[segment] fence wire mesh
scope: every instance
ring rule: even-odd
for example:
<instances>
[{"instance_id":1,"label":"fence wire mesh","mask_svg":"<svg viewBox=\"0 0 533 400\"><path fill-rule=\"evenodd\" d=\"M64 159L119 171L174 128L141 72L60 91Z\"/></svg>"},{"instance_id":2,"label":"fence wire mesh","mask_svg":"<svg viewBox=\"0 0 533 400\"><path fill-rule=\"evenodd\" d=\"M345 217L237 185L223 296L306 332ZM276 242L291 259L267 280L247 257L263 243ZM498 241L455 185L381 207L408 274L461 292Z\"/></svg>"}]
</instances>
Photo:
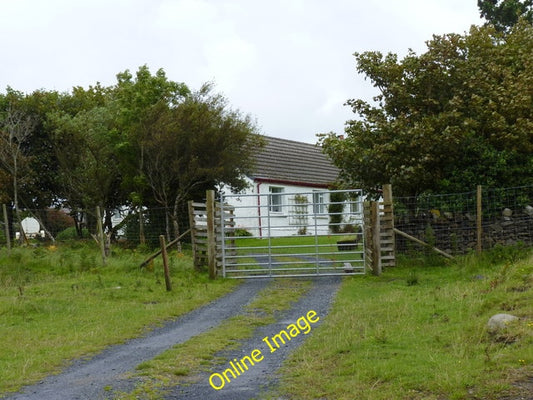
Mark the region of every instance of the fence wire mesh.
<instances>
[{"instance_id":1,"label":"fence wire mesh","mask_svg":"<svg viewBox=\"0 0 533 400\"><path fill-rule=\"evenodd\" d=\"M393 199L395 228L404 232L451 254L461 254L476 249L478 233L477 220L477 190L463 193L441 194L427 194L416 197L397 197ZM482 188L481 197L481 243L483 249L489 249L497 245L511 245L519 243L533 246L533 186L505 188ZM189 220L187 204L183 204L176 213L171 209L156 207L131 208L125 207L115 210L102 210L102 222L106 233L112 235L112 240L133 247L143 244L150 247L159 247L159 235L165 235L168 240L172 240L189 228ZM74 210L47 208L49 209L25 209L21 211L22 226L27 236L33 240L66 240L89 239L96 233L96 209ZM7 244L5 220L9 228L9 234L12 243L16 242L21 230L13 209L6 206L7 214L0 217L0 247ZM396 235L396 250L401 252L416 246L403 237ZM292 224L296 226L303 225L305 216L298 213L299 204L295 203ZM184 241L189 240L188 236L184 236Z\"/></svg>"},{"instance_id":2,"label":"fence wire mesh","mask_svg":"<svg viewBox=\"0 0 533 400\"><path fill-rule=\"evenodd\" d=\"M20 214L20 224L14 210L7 208L7 214L0 223L0 245L7 242L6 237L5 220L9 228L9 234L11 242L23 241L22 232L27 239L37 241L66 241L91 239L93 235L97 235L97 216L96 209L74 210L49 208L45 209L21 209ZM104 234L109 235L112 242L119 242L127 246L135 247L139 245L145 245L149 247L159 247L159 235L164 235L169 242L190 228L186 203L175 214L174 209L155 207L134 208L124 207L117 209L101 211ZM185 236L184 241L189 240Z\"/></svg>"},{"instance_id":3,"label":"fence wire mesh","mask_svg":"<svg viewBox=\"0 0 533 400\"><path fill-rule=\"evenodd\" d=\"M488 249L498 245L510 245L521 243L529 245L533 244L533 186L492 189L488 188L482 188L480 201L478 205L477 190L463 193L445 194L428 194L416 197L394 197L395 224L396 228L451 254L461 254L476 249L478 241L478 206L481 211L481 244L483 249ZM412 246L404 237L397 237L396 245L399 252L407 250Z\"/></svg>"}]
</instances>

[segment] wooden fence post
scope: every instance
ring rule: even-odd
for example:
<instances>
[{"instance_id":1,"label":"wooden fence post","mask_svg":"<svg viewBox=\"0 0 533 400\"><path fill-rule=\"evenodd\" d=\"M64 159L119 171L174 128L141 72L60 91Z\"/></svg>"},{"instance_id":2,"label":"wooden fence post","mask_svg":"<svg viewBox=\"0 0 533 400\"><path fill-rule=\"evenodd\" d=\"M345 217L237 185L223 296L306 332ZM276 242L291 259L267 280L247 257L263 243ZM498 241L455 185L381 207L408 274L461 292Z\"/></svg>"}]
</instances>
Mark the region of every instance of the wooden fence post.
<instances>
[{"instance_id":1,"label":"wooden fence post","mask_svg":"<svg viewBox=\"0 0 533 400\"><path fill-rule=\"evenodd\" d=\"M96 208L97 226L98 236L102 259L103 265L105 266L107 261L106 259L105 240L102 223L101 213L100 206L97 206Z\"/></svg>"},{"instance_id":2,"label":"wooden fence post","mask_svg":"<svg viewBox=\"0 0 533 400\"><path fill-rule=\"evenodd\" d=\"M392 185L390 184L384 184L382 188L383 197L383 201L386 203L392 203L393 199L392 196Z\"/></svg>"},{"instance_id":3,"label":"wooden fence post","mask_svg":"<svg viewBox=\"0 0 533 400\"><path fill-rule=\"evenodd\" d=\"M139 206L138 214L139 222L139 240L140 244L145 245L146 243L146 241L144 229L144 218L142 206Z\"/></svg>"},{"instance_id":4,"label":"wooden fence post","mask_svg":"<svg viewBox=\"0 0 533 400\"><path fill-rule=\"evenodd\" d=\"M7 243L8 254L10 254L11 250L11 243L9 231L9 222L7 213L7 209L5 204L2 205L3 211L4 221L5 227L6 245Z\"/></svg>"},{"instance_id":5,"label":"wooden fence post","mask_svg":"<svg viewBox=\"0 0 533 400\"><path fill-rule=\"evenodd\" d=\"M381 254L380 231L380 224L379 203L376 201L371 201L371 209L372 243L372 268L373 274L378 276L381 275Z\"/></svg>"},{"instance_id":6,"label":"wooden fence post","mask_svg":"<svg viewBox=\"0 0 533 400\"><path fill-rule=\"evenodd\" d=\"M366 264L371 264L372 253L371 230L371 218L370 201L363 201L363 231L364 245L363 256Z\"/></svg>"},{"instance_id":7,"label":"wooden fence post","mask_svg":"<svg viewBox=\"0 0 533 400\"><path fill-rule=\"evenodd\" d=\"M195 218L193 201L191 199L188 203L189 223L191 235L191 243L193 258L193 262L194 268L199 272L201 265L199 261L200 258L198 254L198 247L196 242L197 238L196 236L197 234Z\"/></svg>"},{"instance_id":8,"label":"wooden fence post","mask_svg":"<svg viewBox=\"0 0 533 400\"><path fill-rule=\"evenodd\" d=\"M143 268L155 258L163 252L159 250L157 251L151 255L140 264L140 268ZM167 244L166 243L166 248L168 248L173 245L179 242L185 235L189 234L191 230L189 228L188 230L184 232L179 236Z\"/></svg>"},{"instance_id":9,"label":"wooden fence post","mask_svg":"<svg viewBox=\"0 0 533 400\"><path fill-rule=\"evenodd\" d=\"M477 237L476 250L479 255L482 251L482 186L478 184L477 189L477 193L476 200L477 204L476 211L476 229Z\"/></svg>"},{"instance_id":10,"label":"wooden fence post","mask_svg":"<svg viewBox=\"0 0 533 400\"><path fill-rule=\"evenodd\" d=\"M169 269L168 262L168 256L166 248L165 238L164 234L159 236L160 241L161 251L163 262L166 288L167 292L172 290L170 279Z\"/></svg>"},{"instance_id":11,"label":"wooden fence post","mask_svg":"<svg viewBox=\"0 0 533 400\"><path fill-rule=\"evenodd\" d=\"M207 224L207 247L208 263L209 279L216 279L216 244L215 203L215 199L214 190L208 190L206 193L206 202Z\"/></svg>"}]
</instances>

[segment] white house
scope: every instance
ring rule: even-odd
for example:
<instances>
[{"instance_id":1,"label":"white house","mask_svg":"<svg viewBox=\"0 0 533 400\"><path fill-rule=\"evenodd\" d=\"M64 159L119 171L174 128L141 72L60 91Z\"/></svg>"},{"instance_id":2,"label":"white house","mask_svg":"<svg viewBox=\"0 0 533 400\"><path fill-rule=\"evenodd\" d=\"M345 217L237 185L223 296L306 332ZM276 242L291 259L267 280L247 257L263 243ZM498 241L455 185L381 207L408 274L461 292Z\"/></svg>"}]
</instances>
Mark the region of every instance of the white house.
<instances>
[{"instance_id":1,"label":"white house","mask_svg":"<svg viewBox=\"0 0 533 400\"><path fill-rule=\"evenodd\" d=\"M330 228L330 216L328 209L331 199L330 187L337 179L339 171L330 161L319 146L296 141L265 136L266 144L256 155L254 172L246 177L250 187L243 193L226 195L224 201L234 206L236 228L244 229L258 237L295 235L300 234L327 234ZM359 199L351 199L345 204L342 223L356 223L361 221L361 212Z\"/></svg>"}]
</instances>

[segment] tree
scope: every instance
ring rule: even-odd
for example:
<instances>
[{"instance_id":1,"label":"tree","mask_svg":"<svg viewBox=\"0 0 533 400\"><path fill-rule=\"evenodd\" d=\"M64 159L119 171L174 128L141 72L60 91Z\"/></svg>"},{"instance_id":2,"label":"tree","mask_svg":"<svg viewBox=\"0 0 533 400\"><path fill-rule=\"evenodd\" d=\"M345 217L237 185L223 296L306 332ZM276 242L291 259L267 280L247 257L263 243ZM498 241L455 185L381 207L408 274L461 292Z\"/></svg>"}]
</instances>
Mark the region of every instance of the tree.
<instances>
[{"instance_id":1,"label":"tree","mask_svg":"<svg viewBox=\"0 0 533 400\"><path fill-rule=\"evenodd\" d=\"M26 111L35 120L36 124L32 134L23 146L25 153L31 156L29 167L33 173L34 178L30 185L25 186L22 201L26 207L43 210L50 206L59 204L59 191L57 179L58 171L58 163L54 149L53 136L53 128L50 124L48 118L49 114L58 110L63 106L62 101L65 96L55 91L38 90L24 96L24 107ZM46 213L39 215L43 223L46 223Z\"/></svg>"},{"instance_id":2,"label":"tree","mask_svg":"<svg viewBox=\"0 0 533 400\"><path fill-rule=\"evenodd\" d=\"M516 0L478 0L477 4L480 11L481 17L485 18L488 22L494 25L499 31L506 31L516 24L521 17L532 23L533 21L533 0L526 0L522 1Z\"/></svg>"},{"instance_id":3,"label":"tree","mask_svg":"<svg viewBox=\"0 0 533 400\"><path fill-rule=\"evenodd\" d=\"M174 221L175 233L179 231L178 210L191 196L224 184L240 190L244 185L243 176L250 169L252 152L261 141L250 118L230 108L225 97L213 93L210 84L193 93L185 84L170 81L162 69L153 74L144 65L133 75L128 71L117 74L117 84L111 87L103 87L99 84L87 88L75 87L68 93L36 91L29 96L8 88L7 95L0 95L0 198L7 202L13 199L16 210L21 202L27 208L44 208L64 204L75 210L92 209L98 205L104 208L107 233L111 231L111 211L120 206L128 206L140 212L144 207L158 205L170 210L166 215ZM21 191L27 195L23 202L20 197ZM8 189L4 182L10 182Z\"/></svg>"},{"instance_id":4,"label":"tree","mask_svg":"<svg viewBox=\"0 0 533 400\"><path fill-rule=\"evenodd\" d=\"M17 179L16 196L13 192L13 185L0 185L0 197L5 197L3 203L9 203L14 207L14 198L16 197L17 208L33 209L32 213L33 217L38 219L45 232L50 235L48 228L47 213L43 210L56 202L58 193L56 184L57 168L57 162L51 141L49 128L46 122L46 115L53 109L58 107L59 94L55 92L35 91L30 94L24 94L8 87L5 94L0 94L0 119L4 120L15 110L17 115L21 118L32 122L32 129L19 144L17 151L21 157L15 169L19 170L16 175L12 175L14 164L12 160L7 164L0 162L0 168L4 168L0 173L0 180L9 179L9 180ZM13 149L14 140L10 145L5 143L1 150L8 153Z\"/></svg>"},{"instance_id":5,"label":"tree","mask_svg":"<svg viewBox=\"0 0 533 400\"><path fill-rule=\"evenodd\" d=\"M115 153L115 146L119 139L114 124L114 117L109 108L102 106L80 111L74 117L64 113L51 114L50 119L55 127L54 141L59 167L58 179L62 188L62 196L67 204L73 209L93 209L97 206L103 207L106 212L104 225L110 233L112 229L111 214L114 209L123 204L124 199L120 192L120 174Z\"/></svg>"},{"instance_id":6,"label":"tree","mask_svg":"<svg viewBox=\"0 0 533 400\"><path fill-rule=\"evenodd\" d=\"M205 85L194 93L184 84L169 80L162 68L152 75L147 66L141 66L134 76L128 71L116 75L118 81L112 91L117 110L120 138L117 148L123 187L129 194L129 199L134 207L140 210L142 206L159 205L167 210L167 219L172 221L175 236L179 235L179 211L188 199L196 193L223 183L236 188L243 188L242 174L250 168L252 150L258 143L256 129L250 118L230 109L226 100L222 95L213 94L211 85ZM167 234L170 238L170 223L167 223ZM143 216L139 215L140 230Z\"/></svg>"},{"instance_id":7,"label":"tree","mask_svg":"<svg viewBox=\"0 0 533 400\"><path fill-rule=\"evenodd\" d=\"M375 193L382 184L393 183L398 195L415 195L428 191L470 191L477 184L506 187L533 183L530 171L533 167L533 64L530 59L533 52L533 26L522 20L505 35L490 26L471 28L469 34L436 36L427 43L428 51L419 56L411 52L400 62L395 54L384 56L378 52L356 53L357 70L367 76L380 91L373 104L355 99L347 101L359 118L347 122L345 141L332 133L321 136L320 140L326 153L341 170L342 176L348 183Z\"/></svg>"},{"instance_id":8,"label":"tree","mask_svg":"<svg viewBox=\"0 0 533 400\"><path fill-rule=\"evenodd\" d=\"M17 109L15 104L10 104L0 123L0 162L11 177L14 209L21 234L22 241L25 237L21 222L19 202L19 187L23 172L29 174L28 166L30 157L24 153L23 146L32 133L35 127L35 120L21 109Z\"/></svg>"},{"instance_id":9,"label":"tree","mask_svg":"<svg viewBox=\"0 0 533 400\"><path fill-rule=\"evenodd\" d=\"M144 65L138 69L134 77L129 70L117 74L117 83L112 90L112 94L116 108L117 122L117 127L120 133L120 140L116 148L116 152L122 177L122 190L127 194L129 202L138 213L139 231L140 241L144 244L144 220L142 214L143 206L161 204L152 200L153 196L144 173L144 162L145 158L144 139L147 129L146 122L148 114L159 104L163 104L168 107L181 101L191 90L183 83L178 83L168 79L163 69L159 69L155 74L151 73L148 67Z\"/></svg>"},{"instance_id":10,"label":"tree","mask_svg":"<svg viewBox=\"0 0 533 400\"><path fill-rule=\"evenodd\" d=\"M249 117L229 108L227 100L219 94L212 94L212 85L204 85L201 89L186 96L182 102L170 106L165 102L160 102L157 106L152 108L144 122L146 128L141 143L144 156L142 171L157 203L166 208L172 209L171 217L173 222L175 235L179 235L179 210L195 191L227 185L236 190L244 189L245 185L243 175L251 170L253 153L262 142L256 132L256 128Z\"/></svg>"},{"instance_id":11,"label":"tree","mask_svg":"<svg viewBox=\"0 0 533 400\"><path fill-rule=\"evenodd\" d=\"M144 198L149 189L143 172L145 156L143 137L146 133L147 128L146 123L148 114L152 112L152 108L161 103L169 107L178 104L191 91L185 84L172 81L167 78L163 69L159 69L153 76L146 65L139 68L134 77L128 70L117 74L117 83L112 89L112 96L116 107L117 127L120 133L120 141L117 145L117 153L123 178L122 186L129 195L130 199L134 205L139 206L146 202Z\"/></svg>"}]
</instances>

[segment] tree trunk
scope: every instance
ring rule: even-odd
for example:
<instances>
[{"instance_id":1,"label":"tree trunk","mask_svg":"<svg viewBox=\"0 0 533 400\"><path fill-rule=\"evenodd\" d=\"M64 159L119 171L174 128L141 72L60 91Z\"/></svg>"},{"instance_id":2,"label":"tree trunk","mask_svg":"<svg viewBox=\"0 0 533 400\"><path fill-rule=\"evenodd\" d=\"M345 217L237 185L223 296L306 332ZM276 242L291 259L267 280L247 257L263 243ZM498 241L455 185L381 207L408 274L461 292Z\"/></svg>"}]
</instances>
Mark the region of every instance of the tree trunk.
<instances>
[{"instance_id":1,"label":"tree trunk","mask_svg":"<svg viewBox=\"0 0 533 400\"><path fill-rule=\"evenodd\" d=\"M73 218L77 235L80 239L83 238L82 223L79 218L79 214L78 212L74 212L70 214Z\"/></svg>"},{"instance_id":2,"label":"tree trunk","mask_svg":"<svg viewBox=\"0 0 533 400\"><path fill-rule=\"evenodd\" d=\"M112 211L106 208L104 211L104 225L103 223L104 228L104 232L107 232L107 236L108 236L110 241L113 240L114 242L115 238L115 234L113 230L112 215L113 215Z\"/></svg>"},{"instance_id":3,"label":"tree trunk","mask_svg":"<svg viewBox=\"0 0 533 400\"><path fill-rule=\"evenodd\" d=\"M165 228L167 241L170 241L170 225L168 208L165 208Z\"/></svg>"},{"instance_id":4,"label":"tree trunk","mask_svg":"<svg viewBox=\"0 0 533 400\"><path fill-rule=\"evenodd\" d=\"M14 158L14 163L13 182L14 204L16 217L20 232L19 243L29 243L25 233L22 223L18 201L18 190L17 169L17 165L16 158Z\"/></svg>"}]
</instances>

